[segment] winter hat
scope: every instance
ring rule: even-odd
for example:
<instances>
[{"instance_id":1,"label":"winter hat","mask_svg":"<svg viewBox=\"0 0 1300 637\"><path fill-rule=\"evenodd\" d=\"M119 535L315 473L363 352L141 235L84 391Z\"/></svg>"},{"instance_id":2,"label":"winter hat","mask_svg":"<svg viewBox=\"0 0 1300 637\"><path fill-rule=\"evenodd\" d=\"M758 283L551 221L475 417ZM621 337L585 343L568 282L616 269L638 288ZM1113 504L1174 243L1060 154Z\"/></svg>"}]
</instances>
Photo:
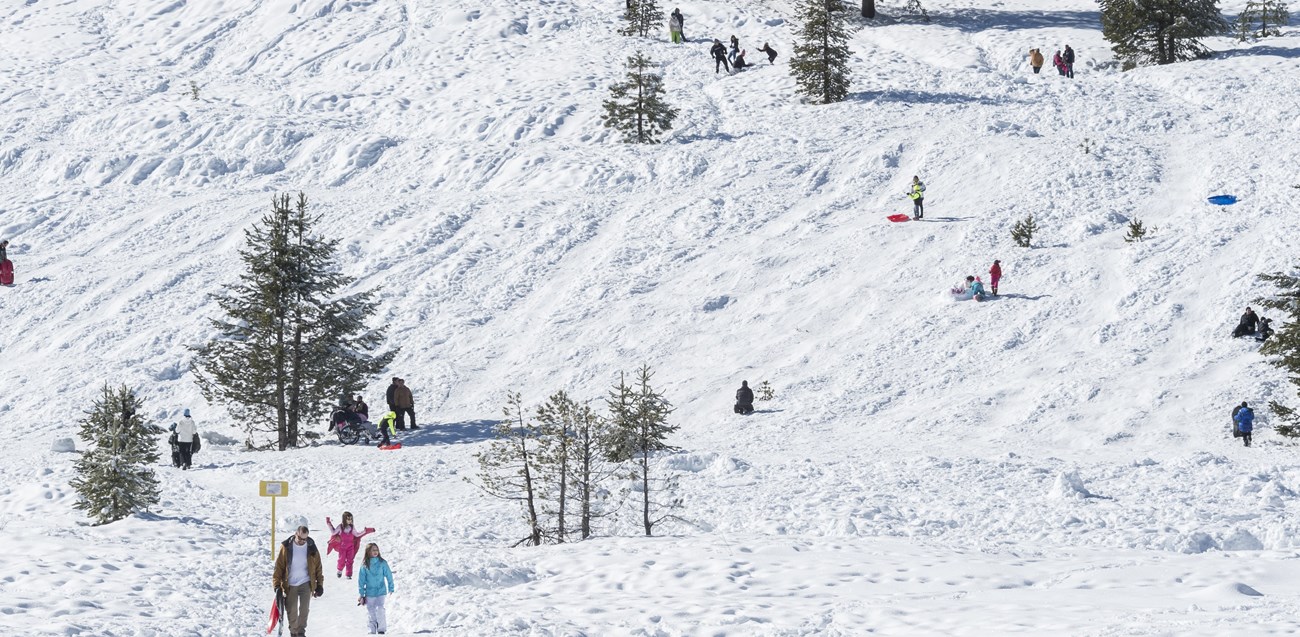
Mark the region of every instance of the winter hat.
<instances>
[{"instance_id":1,"label":"winter hat","mask_svg":"<svg viewBox=\"0 0 1300 637\"><path fill-rule=\"evenodd\" d=\"M186 417L190 417L190 409L186 407L183 411L183 415Z\"/></svg>"},{"instance_id":2,"label":"winter hat","mask_svg":"<svg viewBox=\"0 0 1300 637\"><path fill-rule=\"evenodd\" d=\"M169 431L175 431L177 427L177 423L173 422L169 427Z\"/></svg>"}]
</instances>

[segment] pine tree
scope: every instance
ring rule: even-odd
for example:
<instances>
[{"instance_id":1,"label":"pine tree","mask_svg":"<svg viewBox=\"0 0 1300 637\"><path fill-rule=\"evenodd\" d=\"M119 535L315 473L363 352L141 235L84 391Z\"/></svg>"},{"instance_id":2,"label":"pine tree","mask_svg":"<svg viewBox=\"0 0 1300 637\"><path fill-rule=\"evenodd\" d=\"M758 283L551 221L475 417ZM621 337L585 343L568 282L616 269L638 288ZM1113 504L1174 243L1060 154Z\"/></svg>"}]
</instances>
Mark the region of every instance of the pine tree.
<instances>
[{"instance_id":1,"label":"pine tree","mask_svg":"<svg viewBox=\"0 0 1300 637\"><path fill-rule=\"evenodd\" d=\"M1239 40L1244 41L1253 37L1258 38L1282 35L1279 27L1287 25L1290 17L1287 3L1281 0L1259 0L1248 2L1238 17L1236 24Z\"/></svg>"},{"instance_id":2,"label":"pine tree","mask_svg":"<svg viewBox=\"0 0 1300 637\"><path fill-rule=\"evenodd\" d=\"M1033 236L1040 229L1032 214L1024 219L1015 223L1012 228L1011 235L1013 240L1017 246L1026 248L1031 247Z\"/></svg>"},{"instance_id":3,"label":"pine tree","mask_svg":"<svg viewBox=\"0 0 1300 637\"><path fill-rule=\"evenodd\" d=\"M1200 39L1226 31L1227 24L1221 16L1216 0L1099 0L1103 38L1112 43L1112 49L1126 70L1142 65L1171 63L1205 57L1210 52L1200 43Z\"/></svg>"},{"instance_id":4,"label":"pine tree","mask_svg":"<svg viewBox=\"0 0 1300 637\"><path fill-rule=\"evenodd\" d=\"M790 64L799 92L811 99L824 104L842 101L847 98L851 75L848 63L850 52L847 44L849 36L847 21L849 13L842 0L802 0L796 17L802 25Z\"/></svg>"},{"instance_id":5,"label":"pine tree","mask_svg":"<svg viewBox=\"0 0 1300 637\"><path fill-rule=\"evenodd\" d=\"M627 0L624 18L627 24L620 32L622 35L647 37L652 33L663 23L664 14L656 0Z\"/></svg>"},{"instance_id":6,"label":"pine tree","mask_svg":"<svg viewBox=\"0 0 1300 637\"><path fill-rule=\"evenodd\" d=\"M510 393L504 412L506 418L494 429L494 437L487 450L475 455L480 466L478 486L486 493L494 497L520 503L530 532L519 542L538 546L542 543L544 532L539 511L542 485L540 479L538 450L543 433L540 427L526 418L520 394Z\"/></svg>"},{"instance_id":7,"label":"pine tree","mask_svg":"<svg viewBox=\"0 0 1300 637\"><path fill-rule=\"evenodd\" d=\"M1135 217L1129 221L1127 234L1124 238L1125 242L1133 243L1134 242L1140 242L1144 240L1147 233L1143 223Z\"/></svg>"},{"instance_id":8,"label":"pine tree","mask_svg":"<svg viewBox=\"0 0 1300 637\"><path fill-rule=\"evenodd\" d=\"M594 413L589 406L576 404L563 390L551 396L546 404L537 409L537 419L540 424L541 444L536 455L543 470L546 489L554 492L554 496L547 500L556 504L557 538L559 542L567 541L569 512L567 504L571 501L578 506L577 518L582 540L591 536L591 521L602 516L603 482L612 475L602 458L602 443L607 438L605 420Z\"/></svg>"},{"instance_id":9,"label":"pine tree","mask_svg":"<svg viewBox=\"0 0 1300 637\"><path fill-rule=\"evenodd\" d=\"M757 399L761 401L770 401L774 399L775 395L774 389L767 380L761 382L756 391Z\"/></svg>"},{"instance_id":10,"label":"pine tree","mask_svg":"<svg viewBox=\"0 0 1300 637\"><path fill-rule=\"evenodd\" d=\"M1260 354L1270 357L1269 363L1288 373L1290 383L1295 386L1300 395L1300 276L1276 273L1258 275L1259 279L1272 285L1276 290L1273 296L1257 299L1256 303L1266 308L1282 312L1289 321L1281 326L1260 348ZM1300 436L1300 413L1276 401L1270 401L1270 409L1284 424L1274 427L1279 434L1290 436Z\"/></svg>"},{"instance_id":11,"label":"pine tree","mask_svg":"<svg viewBox=\"0 0 1300 637\"><path fill-rule=\"evenodd\" d=\"M627 387L623 380L613 389L609 403L611 414L611 426L616 432L616 439L625 445L633 465L633 478L640 493L642 522L646 535L651 536L655 525L672 516L671 511L679 507L681 501L672 494L674 483L672 478L665 479L654 476L650 460L658 452L678 450L665 442L667 436L677 430L678 426L668 424L668 417L674 409L662 394L654 390L650 383L652 374L648 366L643 366L638 372L635 387ZM668 499L666 503L659 500L666 492Z\"/></svg>"},{"instance_id":12,"label":"pine tree","mask_svg":"<svg viewBox=\"0 0 1300 637\"><path fill-rule=\"evenodd\" d=\"M80 497L74 508L85 511L98 524L106 524L145 510L159 502L159 485L151 466L160 459L153 429L146 425L140 413L143 404L134 391L124 386L114 389L105 384L102 395L82 422L79 436L94 447L82 454L75 464L77 476L69 483Z\"/></svg>"},{"instance_id":13,"label":"pine tree","mask_svg":"<svg viewBox=\"0 0 1300 637\"><path fill-rule=\"evenodd\" d=\"M197 355L190 367L206 400L225 404L231 415L247 429L249 447L257 447L256 434L274 431L278 450L298 446L303 424L317 420L330 408L333 398L365 386L367 379L385 370L398 351L375 352L385 340L385 329L368 329L365 323L378 309L372 291L338 297L354 280L339 273L336 257L337 241L315 236L312 231L319 218L308 215L306 195L300 194L293 208L287 194L274 198L271 212L245 234L247 246L239 252L247 271L229 292L213 296L226 317L210 321L219 333L212 341L193 349Z\"/></svg>"},{"instance_id":14,"label":"pine tree","mask_svg":"<svg viewBox=\"0 0 1300 637\"><path fill-rule=\"evenodd\" d=\"M921 4L920 0L909 0L904 10L911 15L919 15L925 23L931 22L927 12Z\"/></svg>"},{"instance_id":15,"label":"pine tree","mask_svg":"<svg viewBox=\"0 0 1300 637\"><path fill-rule=\"evenodd\" d=\"M664 91L661 76L652 72L653 62L638 51L627 62L627 81L610 86L611 98L603 103L606 114L601 117L605 127L614 129L623 133L623 141L629 143L657 143L660 134L671 129L678 112L663 100Z\"/></svg>"}]
</instances>

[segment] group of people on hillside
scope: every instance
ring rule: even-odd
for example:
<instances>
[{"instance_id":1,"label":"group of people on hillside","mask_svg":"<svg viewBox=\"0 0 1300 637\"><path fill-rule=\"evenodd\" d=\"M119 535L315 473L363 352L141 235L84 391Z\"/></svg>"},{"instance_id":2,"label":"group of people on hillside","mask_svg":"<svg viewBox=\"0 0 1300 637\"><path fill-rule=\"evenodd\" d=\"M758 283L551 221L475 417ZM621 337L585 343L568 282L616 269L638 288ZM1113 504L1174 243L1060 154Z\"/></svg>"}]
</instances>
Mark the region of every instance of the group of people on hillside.
<instances>
[{"instance_id":1,"label":"group of people on hillside","mask_svg":"<svg viewBox=\"0 0 1300 637\"><path fill-rule=\"evenodd\" d=\"M990 282L987 290L981 278L973 275L968 275L962 283L952 289L951 292L955 300L962 300L973 299L977 301L984 301L990 294L997 297L999 283L1002 276L1002 271L999 260L995 259L989 270Z\"/></svg>"},{"instance_id":2,"label":"group of people on hillside","mask_svg":"<svg viewBox=\"0 0 1300 637\"><path fill-rule=\"evenodd\" d=\"M1244 312L1239 321L1238 325L1234 328L1232 336L1236 338L1244 336L1253 336L1258 341L1265 341L1274 334L1274 330L1270 327L1271 319L1259 317L1251 307L1246 307Z\"/></svg>"},{"instance_id":3,"label":"group of people on hillside","mask_svg":"<svg viewBox=\"0 0 1300 637\"><path fill-rule=\"evenodd\" d=\"M729 73L749 67L753 65L746 60L747 51L740 48L739 39L732 34L729 48L720 40L715 38L710 49L710 54L715 61L715 74L725 69ZM684 30L684 23L685 19L679 8L674 8L668 19L670 38L673 43L685 43ZM757 51L767 54L770 65L774 62L778 52L765 41L763 47Z\"/></svg>"},{"instance_id":4,"label":"group of people on hillside","mask_svg":"<svg viewBox=\"0 0 1300 637\"><path fill-rule=\"evenodd\" d=\"M363 428L372 439L380 439L379 447L388 447L392 445L392 437L399 431L407 431L405 420L406 416L410 417L410 430L417 430L413 393L402 378L394 376L386 392L387 411L376 424L369 421L369 407L359 394L353 397L344 396L331 415L330 423L333 430L342 430L350 425L355 424Z\"/></svg>"},{"instance_id":5,"label":"group of people on hillside","mask_svg":"<svg viewBox=\"0 0 1300 637\"><path fill-rule=\"evenodd\" d=\"M304 637L312 599L322 597L324 593L324 571L320 554L307 526L298 527L292 536L283 541L275 562L272 576L278 612L283 605L285 617L281 620L288 625L291 637ZM385 604L386 596L395 591L393 575L377 544L372 542L364 550L362 565L357 577L359 595L357 605L367 608L369 634L385 634L387 630ZM362 529L357 527L350 512L345 511L338 526L333 525L331 517L325 520L332 535L327 546L327 553L338 551L336 577L352 579L354 562L362 538L376 530L369 527Z\"/></svg>"},{"instance_id":6,"label":"group of people on hillside","mask_svg":"<svg viewBox=\"0 0 1300 637\"><path fill-rule=\"evenodd\" d=\"M1059 75L1072 79L1074 75L1075 52L1067 43L1063 51L1058 49L1054 55L1053 60L1053 65L1058 71ZM1033 73L1038 74L1044 64L1045 59L1039 48L1031 48L1029 54L1029 62Z\"/></svg>"}]
</instances>

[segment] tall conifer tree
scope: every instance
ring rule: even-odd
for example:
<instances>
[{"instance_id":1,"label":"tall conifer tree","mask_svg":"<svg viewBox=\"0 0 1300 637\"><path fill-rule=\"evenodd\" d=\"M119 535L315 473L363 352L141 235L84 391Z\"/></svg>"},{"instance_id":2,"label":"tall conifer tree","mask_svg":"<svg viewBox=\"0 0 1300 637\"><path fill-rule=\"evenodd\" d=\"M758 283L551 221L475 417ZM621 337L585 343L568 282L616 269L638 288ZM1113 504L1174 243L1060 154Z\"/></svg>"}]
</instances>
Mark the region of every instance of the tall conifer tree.
<instances>
[{"instance_id":1,"label":"tall conifer tree","mask_svg":"<svg viewBox=\"0 0 1300 637\"><path fill-rule=\"evenodd\" d=\"M849 31L847 21L850 12L842 0L803 0L798 8L797 19L801 24L797 43L790 64L799 92L816 102L825 104L842 101L847 97L851 78L848 62L850 52L848 46Z\"/></svg>"},{"instance_id":2,"label":"tall conifer tree","mask_svg":"<svg viewBox=\"0 0 1300 637\"><path fill-rule=\"evenodd\" d=\"M661 76L652 72L655 63L638 51L628 59L626 81L610 86L611 98L603 103L606 113L602 118L604 125L623 133L623 141L630 143L657 143L660 134L671 129L678 112L663 100L664 91Z\"/></svg>"},{"instance_id":3,"label":"tall conifer tree","mask_svg":"<svg viewBox=\"0 0 1300 637\"><path fill-rule=\"evenodd\" d=\"M1126 70L1139 66L1155 64L1163 65L1208 56L1209 50L1199 41L1203 38L1224 32L1228 27L1219 10L1217 0L1099 0L1103 38L1112 43L1112 49Z\"/></svg>"}]
</instances>

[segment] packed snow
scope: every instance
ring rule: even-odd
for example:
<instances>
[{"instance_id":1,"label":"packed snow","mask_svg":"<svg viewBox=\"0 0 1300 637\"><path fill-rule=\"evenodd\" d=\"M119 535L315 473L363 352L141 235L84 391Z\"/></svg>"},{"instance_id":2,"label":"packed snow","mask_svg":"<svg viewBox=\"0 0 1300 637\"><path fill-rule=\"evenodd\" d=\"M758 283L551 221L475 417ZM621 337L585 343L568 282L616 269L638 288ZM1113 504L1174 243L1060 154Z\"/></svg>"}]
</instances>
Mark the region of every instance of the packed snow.
<instances>
[{"instance_id":1,"label":"packed snow","mask_svg":"<svg viewBox=\"0 0 1300 637\"><path fill-rule=\"evenodd\" d=\"M1300 464L1261 408L1270 400L1296 403L1294 390L1248 339L1228 338L1243 307L1264 293L1256 273L1294 268L1300 191L1300 30L1252 43L1213 38L1214 59L1119 72L1089 0L924 0L931 23L906 16L893 0L852 36L853 93L841 105L804 105L785 66L794 45L793 0L682 1L687 44L617 36L621 4L610 0L25 1L0 9L0 238L9 238L18 284L0 289L3 449L0 525L10 548L0 567L0 634L115 636L262 635L272 599L270 501L257 495L259 480L288 480L290 495L277 501L277 539L304 522L323 549L326 517L351 511L382 548L397 578L388 611L390 635L1268 635L1300 632ZM242 237L279 192L305 192L358 290L375 290L422 426L392 452L327 443L294 452L244 452L239 424L198 394L187 348L212 337L213 294L239 278ZM526 532L518 510L467 483L511 389L535 407L557 389L598 405L620 372L650 364L681 428L656 467L680 478L686 520L645 539L630 507L585 543L511 548ZM165 427L189 406L206 441L191 471L158 466L164 497L156 510L96 528L71 507L76 424L106 381L138 388L153 422ZM624 145L600 123L601 102L636 48L660 63L678 124L659 146ZM326 594L312 605L309 636L364 634L365 614L327 556ZM995 257L1006 272L996 299L952 303L947 290L967 275L984 276ZM1027 50L1068 45L1077 51L1076 78L1030 73ZM708 45L737 34L755 69L715 75ZM739 381L770 382L777 396L748 418L730 413ZM1260 406L1253 448L1230 437L1228 411L1243 399ZM904 193L914 174L927 183L926 220L890 224L886 215L912 212ZM1031 250L1012 244L1010 226L1032 212L1044 229ZM1151 231L1144 243L1122 241L1134 216ZM388 379L379 377L363 393L377 410ZM773 66L756 52L765 40L781 54ZM1206 200L1223 193L1240 200L1224 208ZM1246 3L1224 1L1229 19Z\"/></svg>"}]
</instances>

